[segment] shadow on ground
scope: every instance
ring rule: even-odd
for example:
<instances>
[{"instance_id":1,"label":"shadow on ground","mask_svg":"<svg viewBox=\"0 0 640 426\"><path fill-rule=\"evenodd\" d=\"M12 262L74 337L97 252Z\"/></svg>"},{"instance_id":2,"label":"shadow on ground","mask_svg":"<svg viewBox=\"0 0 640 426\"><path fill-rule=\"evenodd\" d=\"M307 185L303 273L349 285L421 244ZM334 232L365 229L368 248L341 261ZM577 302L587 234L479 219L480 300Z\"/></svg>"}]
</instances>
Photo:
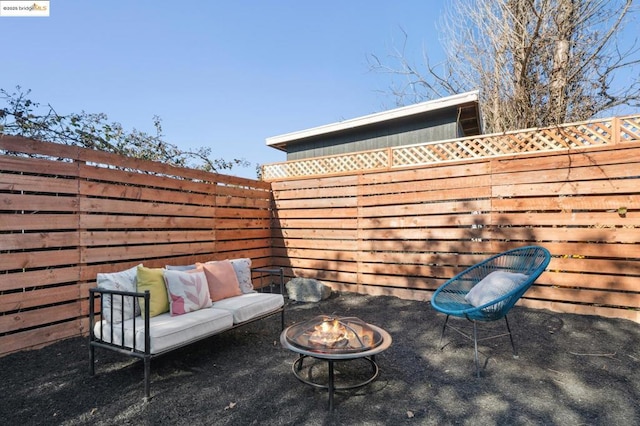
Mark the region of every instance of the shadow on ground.
<instances>
[{"instance_id":1,"label":"shadow on ground","mask_svg":"<svg viewBox=\"0 0 640 426\"><path fill-rule=\"evenodd\" d=\"M446 348L440 349L440 331L444 317L430 308L428 303L383 296L367 296L343 293L321 302L309 304L287 303L286 325L322 314L355 316L385 329L394 337L392 346L376 358L381 369L378 379L365 387L336 393L334 412L328 412L327 391L300 383L290 369L297 355L279 346L279 319L275 317L216 336L152 360L151 401L143 401L143 371L141 362L97 348L97 375L90 378L87 339L72 338L39 350L21 352L0 358L0 381L2 388L0 419L7 425L29 424L96 425L118 424L261 425L397 425L484 424L527 425L548 424L583 425L640 424L640 325L632 321L566 314L515 307L509 317L520 357L514 360L508 338L487 341L481 345L482 378L475 378L472 343L455 334L445 335ZM337 377L348 373L346 365L343 373L338 366ZM500 330L504 322L488 324Z\"/></svg>"}]
</instances>

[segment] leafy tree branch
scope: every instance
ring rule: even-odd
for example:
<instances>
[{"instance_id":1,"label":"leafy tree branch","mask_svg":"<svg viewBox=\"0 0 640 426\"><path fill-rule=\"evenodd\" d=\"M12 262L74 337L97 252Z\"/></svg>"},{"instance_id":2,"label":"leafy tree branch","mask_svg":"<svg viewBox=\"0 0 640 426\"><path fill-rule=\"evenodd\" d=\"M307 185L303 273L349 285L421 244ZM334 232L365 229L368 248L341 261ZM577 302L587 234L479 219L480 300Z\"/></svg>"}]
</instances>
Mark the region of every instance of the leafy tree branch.
<instances>
[{"instance_id":1,"label":"leafy tree branch","mask_svg":"<svg viewBox=\"0 0 640 426\"><path fill-rule=\"evenodd\" d=\"M203 147L189 151L185 151L172 144L165 141L162 131L162 120L157 116L152 117L155 134L150 134L134 129L127 132L119 122L110 122L105 113L88 113L84 112L61 115L49 104L43 105L29 99L30 90L25 91L18 85L14 93L0 88L0 102L4 102L4 106L0 110L0 134L20 136L33 139L99 150L135 158L160 162L180 167L188 167L213 172L229 170L237 166L246 168L250 164L244 159L225 160L211 157L211 148Z\"/></svg>"}]
</instances>

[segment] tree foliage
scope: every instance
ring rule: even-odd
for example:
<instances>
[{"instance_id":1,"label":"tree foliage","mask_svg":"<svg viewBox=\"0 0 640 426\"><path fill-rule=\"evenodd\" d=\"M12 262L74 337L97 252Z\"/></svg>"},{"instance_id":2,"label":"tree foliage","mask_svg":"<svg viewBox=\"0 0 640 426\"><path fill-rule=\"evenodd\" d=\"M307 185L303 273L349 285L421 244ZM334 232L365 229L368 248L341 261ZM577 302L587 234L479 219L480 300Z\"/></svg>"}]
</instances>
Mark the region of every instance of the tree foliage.
<instances>
[{"instance_id":1,"label":"tree foliage","mask_svg":"<svg viewBox=\"0 0 640 426\"><path fill-rule=\"evenodd\" d=\"M0 110L0 134L21 136L39 140L94 149L131 157L160 162L180 167L189 167L214 172L231 169L235 166L245 167L249 165L247 161L240 159L227 160L211 158L211 148L202 147L192 151L183 151L176 146L165 141L162 132L161 119L157 116L152 117L156 134L150 134L134 129L127 132L119 122L110 122L105 113L88 113L84 112L61 115L49 104L43 105L29 99L30 90L23 91L19 85L14 93L0 88L0 99L6 104Z\"/></svg>"},{"instance_id":2,"label":"tree foliage","mask_svg":"<svg viewBox=\"0 0 640 426\"><path fill-rule=\"evenodd\" d=\"M637 13L629 0L459 0L449 4L441 29L445 58L444 63L434 64L426 50L418 67L406 55L408 35L404 32L404 44L399 48L395 48L384 60L370 54L370 66L373 70L390 73L397 77L390 88L399 105L479 89L486 133L545 126L588 119L623 106L640 107L640 50L637 39L623 43L619 35Z\"/></svg>"}]
</instances>

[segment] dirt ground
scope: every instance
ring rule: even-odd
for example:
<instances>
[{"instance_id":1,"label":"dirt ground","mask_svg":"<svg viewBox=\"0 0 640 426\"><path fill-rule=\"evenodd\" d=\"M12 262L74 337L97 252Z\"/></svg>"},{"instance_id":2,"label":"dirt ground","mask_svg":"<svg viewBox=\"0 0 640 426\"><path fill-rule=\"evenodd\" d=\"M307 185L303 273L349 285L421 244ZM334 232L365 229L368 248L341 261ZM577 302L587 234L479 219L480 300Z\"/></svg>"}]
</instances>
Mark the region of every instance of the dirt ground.
<instances>
[{"instance_id":1,"label":"dirt ground","mask_svg":"<svg viewBox=\"0 0 640 426\"><path fill-rule=\"evenodd\" d=\"M624 320L556 313L516 307L509 316L520 358L513 359L508 338L489 340L481 344L482 378L475 378L472 342L450 331L445 337L446 346L441 350L440 333L444 318L424 302L402 300L394 297L334 293L330 299L317 303L287 303L286 324L303 321L319 314L355 316L386 329L394 339L390 348L376 357L380 370L379 378L364 387L336 392L334 411L329 413L327 391L304 384L293 375L291 366L297 355L281 347L279 340L279 318L275 317L222 334L152 360L151 400L143 401L142 362L97 348L97 375L90 377L87 339L72 338L39 350L21 352L0 358L0 381L2 388L0 422L5 425L114 425L433 425L452 424L515 425L640 425L640 324ZM336 365L336 380L349 380L368 366L355 362ZM490 323L488 328L502 331L505 322ZM313 368L318 378L322 373L322 365Z\"/></svg>"}]
</instances>

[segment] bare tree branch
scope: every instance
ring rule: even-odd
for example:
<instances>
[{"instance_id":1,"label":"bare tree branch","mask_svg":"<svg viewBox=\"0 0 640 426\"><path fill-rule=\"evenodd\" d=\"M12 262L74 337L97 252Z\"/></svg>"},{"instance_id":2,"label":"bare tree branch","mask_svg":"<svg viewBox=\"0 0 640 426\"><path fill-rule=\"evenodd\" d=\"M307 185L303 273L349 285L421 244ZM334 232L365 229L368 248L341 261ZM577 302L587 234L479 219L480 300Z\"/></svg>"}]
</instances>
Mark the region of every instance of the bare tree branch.
<instances>
[{"instance_id":1,"label":"bare tree branch","mask_svg":"<svg viewBox=\"0 0 640 426\"><path fill-rule=\"evenodd\" d=\"M494 132L551 125L565 122L586 120L620 106L637 107L640 103L640 47L637 39L628 41L622 49L617 38L631 21L638 18L638 9L631 0L460 0L450 2L441 23L441 40L446 53L445 63L434 66L425 47L420 66L414 66L406 54L409 35L403 30L402 48L396 50L385 60L373 55L369 65L372 70L400 77L405 81L399 88L393 80L391 93L403 102L407 99L421 101L474 89L481 89L481 106L485 122L485 131Z\"/></svg>"}]
</instances>

